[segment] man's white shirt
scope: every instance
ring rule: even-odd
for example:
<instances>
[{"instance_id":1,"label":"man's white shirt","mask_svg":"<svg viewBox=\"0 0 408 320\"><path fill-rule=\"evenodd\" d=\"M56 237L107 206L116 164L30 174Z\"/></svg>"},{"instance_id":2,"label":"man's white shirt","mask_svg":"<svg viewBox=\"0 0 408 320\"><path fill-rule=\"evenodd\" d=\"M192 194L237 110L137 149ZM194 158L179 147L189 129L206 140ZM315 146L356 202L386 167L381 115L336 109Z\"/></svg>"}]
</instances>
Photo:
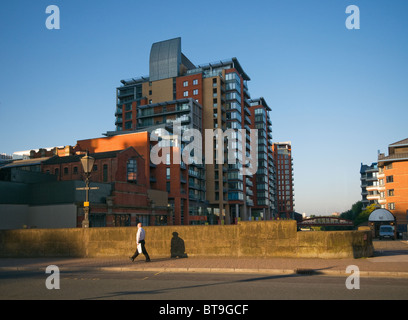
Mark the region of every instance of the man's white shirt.
<instances>
[{"instance_id":1,"label":"man's white shirt","mask_svg":"<svg viewBox=\"0 0 408 320\"><path fill-rule=\"evenodd\" d=\"M136 242L138 245L140 241L145 239L145 232L143 228L139 228L137 232L136 238Z\"/></svg>"}]
</instances>

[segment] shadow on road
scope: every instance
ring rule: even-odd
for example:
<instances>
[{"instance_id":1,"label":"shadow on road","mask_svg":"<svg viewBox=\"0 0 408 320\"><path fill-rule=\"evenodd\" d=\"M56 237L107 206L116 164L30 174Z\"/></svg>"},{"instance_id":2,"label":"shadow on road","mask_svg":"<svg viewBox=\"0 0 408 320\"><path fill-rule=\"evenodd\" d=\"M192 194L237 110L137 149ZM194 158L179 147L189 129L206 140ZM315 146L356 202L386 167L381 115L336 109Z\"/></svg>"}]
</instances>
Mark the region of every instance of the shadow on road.
<instances>
[{"instance_id":1,"label":"shadow on road","mask_svg":"<svg viewBox=\"0 0 408 320\"><path fill-rule=\"evenodd\" d=\"M299 269L299 271L294 274L265 276L252 278L241 279L233 281L227 281L205 284L201 284L188 286L184 286L152 290L145 290L125 291L113 292L109 294L102 296L90 298L86 298L83 300L108 299L118 297L122 297L134 295L153 295L166 293L175 291L176 290L181 290L199 288L205 288L219 286L229 284L234 284L261 281L288 278L292 278L308 276L312 276L319 275L319 271L324 269L307 270L309 269ZM329 268L323 268L326 269L331 269Z\"/></svg>"}]
</instances>

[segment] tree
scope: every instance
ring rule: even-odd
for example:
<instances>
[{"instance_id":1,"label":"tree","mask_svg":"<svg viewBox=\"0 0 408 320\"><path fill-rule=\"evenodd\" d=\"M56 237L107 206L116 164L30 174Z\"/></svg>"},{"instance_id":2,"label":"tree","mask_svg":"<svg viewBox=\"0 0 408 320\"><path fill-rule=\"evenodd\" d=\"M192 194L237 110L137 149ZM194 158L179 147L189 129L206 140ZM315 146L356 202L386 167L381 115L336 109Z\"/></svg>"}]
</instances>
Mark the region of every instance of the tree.
<instances>
[{"instance_id":1,"label":"tree","mask_svg":"<svg viewBox=\"0 0 408 320\"><path fill-rule=\"evenodd\" d=\"M362 223L367 222L370 215L374 210L378 208L378 205L376 204L371 204L364 210L359 213L354 220L354 225L357 226L361 225Z\"/></svg>"},{"instance_id":2,"label":"tree","mask_svg":"<svg viewBox=\"0 0 408 320\"><path fill-rule=\"evenodd\" d=\"M354 221L358 215L362 212L362 207L363 205L361 201L358 201L352 205L351 209L344 212L340 214L340 217L346 219Z\"/></svg>"}]
</instances>

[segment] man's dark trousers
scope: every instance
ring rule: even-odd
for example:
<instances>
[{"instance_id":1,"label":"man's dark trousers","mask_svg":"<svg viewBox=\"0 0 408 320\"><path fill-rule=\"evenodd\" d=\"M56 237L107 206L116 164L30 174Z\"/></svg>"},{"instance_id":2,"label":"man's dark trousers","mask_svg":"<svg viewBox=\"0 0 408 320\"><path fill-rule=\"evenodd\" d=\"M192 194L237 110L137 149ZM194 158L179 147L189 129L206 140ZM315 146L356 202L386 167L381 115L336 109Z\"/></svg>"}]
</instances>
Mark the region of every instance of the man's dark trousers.
<instances>
[{"instance_id":1,"label":"man's dark trousers","mask_svg":"<svg viewBox=\"0 0 408 320\"><path fill-rule=\"evenodd\" d=\"M146 259L146 261L150 261L150 258L146 250L145 245L145 240L142 240L138 242L141 244L142 252L144 255ZM133 256L131 257L133 261L139 254L137 247L136 250Z\"/></svg>"}]
</instances>

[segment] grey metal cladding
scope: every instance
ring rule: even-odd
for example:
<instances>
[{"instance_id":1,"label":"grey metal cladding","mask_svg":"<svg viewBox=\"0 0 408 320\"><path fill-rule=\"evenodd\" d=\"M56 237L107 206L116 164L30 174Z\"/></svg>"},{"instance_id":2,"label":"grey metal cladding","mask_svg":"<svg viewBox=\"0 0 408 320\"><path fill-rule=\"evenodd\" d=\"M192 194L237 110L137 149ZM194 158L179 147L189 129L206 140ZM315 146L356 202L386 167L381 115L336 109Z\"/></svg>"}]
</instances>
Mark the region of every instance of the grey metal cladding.
<instances>
[{"instance_id":1,"label":"grey metal cladding","mask_svg":"<svg viewBox=\"0 0 408 320\"><path fill-rule=\"evenodd\" d=\"M177 38L173 39L167 40L160 42L154 43L151 48L150 56L149 71L149 75L150 81L154 81L173 77L177 77L179 74L179 67L181 63L181 38Z\"/></svg>"}]
</instances>

